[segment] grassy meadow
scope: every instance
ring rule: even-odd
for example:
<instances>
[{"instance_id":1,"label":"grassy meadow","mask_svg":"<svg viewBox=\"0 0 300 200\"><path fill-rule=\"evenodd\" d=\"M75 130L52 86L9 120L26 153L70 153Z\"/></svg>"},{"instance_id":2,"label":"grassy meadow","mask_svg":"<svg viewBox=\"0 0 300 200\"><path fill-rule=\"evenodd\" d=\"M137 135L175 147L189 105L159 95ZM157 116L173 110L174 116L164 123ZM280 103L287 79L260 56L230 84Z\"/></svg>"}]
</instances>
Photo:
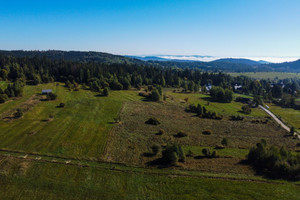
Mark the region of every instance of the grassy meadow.
<instances>
[{"instance_id":1,"label":"grassy meadow","mask_svg":"<svg viewBox=\"0 0 300 200\"><path fill-rule=\"evenodd\" d=\"M189 175L173 175L166 171L162 174L153 172L141 171L137 168L120 167L112 165L108 166L90 167L79 167L81 166L35 161L29 161L22 159L8 157L0 157L0 166L5 169L0 171L2 175L5 174L0 180L0 188L1 198L6 199L89 199L151 199L155 200L184 199L242 199L298 199L300 188L292 183L282 182L276 182L270 183L257 180L238 180L205 178L205 176Z\"/></svg>"},{"instance_id":2,"label":"grassy meadow","mask_svg":"<svg viewBox=\"0 0 300 200\"><path fill-rule=\"evenodd\" d=\"M171 98L168 98L168 101L173 102L179 103L184 101L185 98L188 98L188 103L193 104L199 104L206 107L208 111L214 111L219 114L224 115L230 116L231 115L238 115L258 117L267 116L264 112L257 108L253 109L250 115L247 115L241 112L241 108L243 105L242 103L233 101L231 103L227 103L211 102L210 100L210 96L205 94L187 93L179 93L177 92L175 93L170 90L166 92L166 95ZM235 94L234 97L238 97L239 96L248 98L252 98L252 97L245 95L243 95Z\"/></svg>"},{"instance_id":3,"label":"grassy meadow","mask_svg":"<svg viewBox=\"0 0 300 200\"><path fill-rule=\"evenodd\" d=\"M300 130L300 111L290 108L283 108L279 106L277 106L273 104L267 104L270 108L271 111L278 116L280 116L280 118L288 124L288 125L293 126L297 129Z\"/></svg>"},{"instance_id":4,"label":"grassy meadow","mask_svg":"<svg viewBox=\"0 0 300 200\"><path fill-rule=\"evenodd\" d=\"M113 119L117 117L122 106L123 101L129 101L140 98L134 92L128 91L112 92L109 97L102 97L92 92L84 90L74 91L68 91L64 86L51 83L51 84L35 86L26 86L24 92L24 96L19 99L10 101L0 106L1 117L4 118L11 115L18 107L27 108L23 118L16 120L1 120L0 125L1 129L0 134L0 148L25 151L30 152L37 152L45 154L62 155L72 157L99 158L103 152L109 132L114 123ZM40 101L41 96L37 95L41 90L47 88L52 89L58 96L57 100L53 101ZM58 106L60 102L65 103L65 108L59 108ZM52 115L53 119L48 117Z\"/></svg>"},{"instance_id":5,"label":"grassy meadow","mask_svg":"<svg viewBox=\"0 0 300 200\"><path fill-rule=\"evenodd\" d=\"M36 86L25 86L23 96L9 101L0 105L0 191L2 199L140 199L246 199L297 199L300 191L299 182L290 182L278 180L271 180L256 175L254 169L242 163L250 148L263 138L269 143L279 147L285 144L291 150L295 150L297 142L286 136L286 132L273 121L268 118L264 112L255 108L250 115L244 115L240 111L243 104L235 102L227 103L211 102L209 96L203 94L187 93L173 93L171 88L163 91L167 97L166 101L155 102L145 101L136 90L120 91L111 91L108 97L101 96L97 93L82 89L78 91L70 91L61 84L51 83ZM184 152L192 151L194 155L186 157L186 161L170 168L161 168L154 162L161 157L161 151L156 155L151 155L151 145L158 144L163 148L169 143L176 143L182 145ZM224 116L223 120L202 119L191 113L185 112L185 108L189 103L200 104L208 109ZM225 149L218 149L218 158L205 158L202 153L202 148L209 148L212 152L216 146L220 145L223 138L227 138L229 143ZM51 89L59 96L55 101L43 101L44 97L40 94L42 89ZM156 126L144 124L151 117L157 117L161 124ZM24 116L18 120L12 117L17 108L24 110ZM230 121L230 116L239 114L246 118L242 121ZM180 131L187 133L187 137L179 138L175 136ZM202 135L203 130L212 130L212 135ZM166 132L162 135L157 135L160 129ZM64 108L57 107L61 103L66 103ZM120 122L116 123L114 119L120 117ZM182 101L188 97L188 104Z\"/></svg>"},{"instance_id":6,"label":"grassy meadow","mask_svg":"<svg viewBox=\"0 0 300 200\"><path fill-rule=\"evenodd\" d=\"M277 72L242 72L240 73L227 73L230 74L232 76L246 76L257 79L272 79L270 80L277 79L296 78L300 78L300 74L299 73L295 73Z\"/></svg>"},{"instance_id":7,"label":"grassy meadow","mask_svg":"<svg viewBox=\"0 0 300 200\"><path fill-rule=\"evenodd\" d=\"M125 163L135 166L151 166L151 163L162 155L150 156L151 152L151 145L158 144L164 146L170 143L177 143L184 146L185 153L189 150L193 151L196 157L187 158L187 162L190 161L195 164L180 166L184 168L191 169L204 170L204 168L197 165L209 161L196 158L202 155L202 148L209 147L213 150L216 146L221 145L222 138L227 138L229 142L228 147L223 150L217 150L222 159L216 159L215 165L224 167L217 170L224 170L225 166L229 172L236 173L235 168L241 168L253 174L254 172L242 166L239 162L244 159L250 148L263 138L270 144L280 147L284 144L291 150L295 150L297 141L285 136L287 133L272 120L266 117L264 113L260 110L256 110L258 114L254 112L242 121L233 121L228 117L224 117L223 120L215 120L199 118L192 113L184 112L187 103L180 103L180 98L176 99L169 96L166 102L148 102L134 101L126 102L120 114L122 123L115 126L112 130L108 142L107 151L104 155L104 160L108 161ZM158 118L161 124L155 126L144 123L151 117ZM230 104L216 104L210 101L210 105L217 105L219 110L224 109L230 110ZM199 94L187 94L189 100L194 99L198 102ZM178 138L176 135L180 131L186 133L187 137ZM202 132L206 130L212 130L212 135L204 135ZM161 128L166 132L162 135L157 134ZM210 171L211 165L206 165L205 170ZM236 111L232 110L232 114L239 114L238 109ZM183 97L185 94L176 94ZM231 162L229 166L226 161ZM231 105L235 106L235 101Z\"/></svg>"}]
</instances>

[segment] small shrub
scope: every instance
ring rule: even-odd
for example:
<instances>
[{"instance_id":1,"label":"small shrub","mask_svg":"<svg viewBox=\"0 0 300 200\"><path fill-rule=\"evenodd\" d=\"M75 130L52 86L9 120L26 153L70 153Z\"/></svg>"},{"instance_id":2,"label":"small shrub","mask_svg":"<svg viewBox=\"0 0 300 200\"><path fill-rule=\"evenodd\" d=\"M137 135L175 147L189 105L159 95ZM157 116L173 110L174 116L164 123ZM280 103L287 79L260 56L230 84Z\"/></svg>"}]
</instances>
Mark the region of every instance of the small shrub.
<instances>
[{"instance_id":1,"label":"small shrub","mask_svg":"<svg viewBox=\"0 0 300 200\"><path fill-rule=\"evenodd\" d=\"M8 100L8 96L5 94L0 94L0 104L2 103L6 103L4 102Z\"/></svg>"},{"instance_id":2,"label":"small shrub","mask_svg":"<svg viewBox=\"0 0 300 200\"><path fill-rule=\"evenodd\" d=\"M160 129L158 133L156 134L159 135L163 135L165 133L164 129Z\"/></svg>"},{"instance_id":3,"label":"small shrub","mask_svg":"<svg viewBox=\"0 0 300 200\"><path fill-rule=\"evenodd\" d=\"M245 118L239 115L234 116L236 115L232 115L231 118L231 120L236 121L241 121Z\"/></svg>"},{"instance_id":4,"label":"small shrub","mask_svg":"<svg viewBox=\"0 0 300 200\"><path fill-rule=\"evenodd\" d=\"M145 122L146 124L155 125L159 125L160 123L158 119L154 117L153 117L151 118L150 118Z\"/></svg>"},{"instance_id":5,"label":"small shrub","mask_svg":"<svg viewBox=\"0 0 300 200\"><path fill-rule=\"evenodd\" d=\"M167 97L164 93L163 98L163 100L166 101Z\"/></svg>"},{"instance_id":6,"label":"small shrub","mask_svg":"<svg viewBox=\"0 0 300 200\"><path fill-rule=\"evenodd\" d=\"M65 103L60 103L59 106L60 107L62 108L65 107Z\"/></svg>"},{"instance_id":7,"label":"small shrub","mask_svg":"<svg viewBox=\"0 0 300 200\"><path fill-rule=\"evenodd\" d=\"M108 96L109 94L109 90L106 86L103 91L103 96Z\"/></svg>"},{"instance_id":8,"label":"small shrub","mask_svg":"<svg viewBox=\"0 0 300 200\"><path fill-rule=\"evenodd\" d=\"M242 107L242 112L246 114L250 114L252 110L251 111L251 107L249 105L245 105L243 106Z\"/></svg>"},{"instance_id":9,"label":"small shrub","mask_svg":"<svg viewBox=\"0 0 300 200\"><path fill-rule=\"evenodd\" d=\"M187 134L181 131L177 133L176 137L186 137L187 135Z\"/></svg>"},{"instance_id":10,"label":"small shrub","mask_svg":"<svg viewBox=\"0 0 300 200\"><path fill-rule=\"evenodd\" d=\"M217 156L218 158L217 151L213 151L210 157L213 158L217 158Z\"/></svg>"},{"instance_id":11,"label":"small shrub","mask_svg":"<svg viewBox=\"0 0 300 200\"><path fill-rule=\"evenodd\" d=\"M22 110L18 108L15 114L14 115L15 118L19 118L23 116L23 111Z\"/></svg>"},{"instance_id":12,"label":"small shrub","mask_svg":"<svg viewBox=\"0 0 300 200\"><path fill-rule=\"evenodd\" d=\"M176 144L169 144L162 152L162 159L164 164L169 165L175 165L177 161L181 162L184 162L185 160L185 155L181 147L182 146L180 146Z\"/></svg>"},{"instance_id":13,"label":"small shrub","mask_svg":"<svg viewBox=\"0 0 300 200\"><path fill-rule=\"evenodd\" d=\"M141 93L140 91L138 95L146 98L149 98L149 93L142 91Z\"/></svg>"},{"instance_id":14,"label":"small shrub","mask_svg":"<svg viewBox=\"0 0 300 200\"><path fill-rule=\"evenodd\" d=\"M58 96L54 93L49 93L47 96L47 100L55 100L57 97Z\"/></svg>"},{"instance_id":15,"label":"small shrub","mask_svg":"<svg viewBox=\"0 0 300 200\"><path fill-rule=\"evenodd\" d=\"M294 135L295 131L295 127L293 125L290 129L290 134L293 135Z\"/></svg>"},{"instance_id":16,"label":"small shrub","mask_svg":"<svg viewBox=\"0 0 300 200\"><path fill-rule=\"evenodd\" d=\"M223 138L221 142L221 143L223 146L227 146L228 145L228 141L227 138Z\"/></svg>"},{"instance_id":17,"label":"small shrub","mask_svg":"<svg viewBox=\"0 0 300 200\"><path fill-rule=\"evenodd\" d=\"M194 153L190 150L187 151L189 152L185 155L188 157L193 157L194 155Z\"/></svg>"},{"instance_id":18,"label":"small shrub","mask_svg":"<svg viewBox=\"0 0 300 200\"><path fill-rule=\"evenodd\" d=\"M202 133L202 134L207 135L211 135L212 133L212 131L210 130L204 130Z\"/></svg>"},{"instance_id":19,"label":"small shrub","mask_svg":"<svg viewBox=\"0 0 300 200\"><path fill-rule=\"evenodd\" d=\"M151 95L149 96L152 101L159 101L161 98L161 96L158 90L156 89L154 89L151 93Z\"/></svg>"},{"instance_id":20,"label":"small shrub","mask_svg":"<svg viewBox=\"0 0 300 200\"><path fill-rule=\"evenodd\" d=\"M206 148L205 148L201 150L203 151L202 152L205 157L210 158L214 158L218 157L217 152L218 151L215 151L211 152L210 149Z\"/></svg>"},{"instance_id":21,"label":"small shrub","mask_svg":"<svg viewBox=\"0 0 300 200\"><path fill-rule=\"evenodd\" d=\"M119 115L118 117L114 118L114 123L118 123L122 120L121 119Z\"/></svg>"},{"instance_id":22,"label":"small shrub","mask_svg":"<svg viewBox=\"0 0 300 200\"><path fill-rule=\"evenodd\" d=\"M209 157L211 155L210 150L211 149L205 148L201 150L203 151L202 152L204 156Z\"/></svg>"},{"instance_id":23,"label":"small shrub","mask_svg":"<svg viewBox=\"0 0 300 200\"><path fill-rule=\"evenodd\" d=\"M152 153L155 155L157 155L159 153L160 149L160 145L156 144L155 144L151 146Z\"/></svg>"}]
</instances>

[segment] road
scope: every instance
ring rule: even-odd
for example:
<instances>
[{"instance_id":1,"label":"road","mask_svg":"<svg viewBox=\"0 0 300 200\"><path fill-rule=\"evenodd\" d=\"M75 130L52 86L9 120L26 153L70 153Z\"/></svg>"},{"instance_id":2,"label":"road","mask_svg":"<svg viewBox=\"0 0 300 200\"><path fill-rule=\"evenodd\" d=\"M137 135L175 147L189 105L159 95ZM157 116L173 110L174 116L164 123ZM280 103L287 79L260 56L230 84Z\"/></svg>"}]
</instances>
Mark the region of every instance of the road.
<instances>
[{"instance_id":1,"label":"road","mask_svg":"<svg viewBox=\"0 0 300 200\"><path fill-rule=\"evenodd\" d=\"M264 107L260 105L259 106L259 107L272 117L275 121L279 124L286 130L289 132L290 132L290 128L287 126L278 118L270 111Z\"/></svg>"}]
</instances>

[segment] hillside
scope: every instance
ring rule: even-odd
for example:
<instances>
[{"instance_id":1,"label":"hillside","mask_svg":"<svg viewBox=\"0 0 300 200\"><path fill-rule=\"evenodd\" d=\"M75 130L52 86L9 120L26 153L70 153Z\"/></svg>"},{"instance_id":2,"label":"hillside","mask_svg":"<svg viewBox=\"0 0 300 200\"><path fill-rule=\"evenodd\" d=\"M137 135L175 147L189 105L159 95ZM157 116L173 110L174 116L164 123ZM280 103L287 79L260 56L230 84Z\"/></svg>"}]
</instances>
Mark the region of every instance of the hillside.
<instances>
[{"instance_id":1,"label":"hillside","mask_svg":"<svg viewBox=\"0 0 300 200\"><path fill-rule=\"evenodd\" d=\"M259 65L264 61L257 62L259 61L254 61L249 59L245 59L229 58L225 58L223 59L219 59L214 61L214 62L218 62L233 63L243 64L250 65Z\"/></svg>"},{"instance_id":2,"label":"hillside","mask_svg":"<svg viewBox=\"0 0 300 200\"><path fill-rule=\"evenodd\" d=\"M260 110L256 107L250 115L246 115L239 112L243 103L233 102L227 104L210 101L207 95L196 93L184 93L177 89L163 89L167 97L165 101L155 102L146 101L139 95L145 88L122 91L112 91L108 97L100 96L95 92L80 87L79 91L70 91L61 83L50 83L24 87L24 96L0 105L0 174L1 194L4 199L14 199L20 194L24 197L34 196L39 199L146 199L150 196L154 199L190 199L220 199L225 195L231 199L238 199L243 195L245 200L250 195L254 198L265 198L280 199L284 198L297 199L299 190L298 183L267 179L257 175L253 169L242 162L245 158L250 148L262 138L266 138L269 143L279 147L283 144L288 145L292 151L298 142L286 136L285 131L279 127ZM161 168L157 163L162 155L161 151L154 155L151 149L152 145L157 144L161 145L161 149L166 148L166 144L170 142L180 144L186 154L193 153L185 158L185 162L180 162L174 166ZM205 119L197 117L192 113L186 112L185 108L189 103L206 105L209 110L216 111L225 115L222 120ZM214 158L206 158L202 152L205 147L214 151L224 137L228 138L229 142L225 149L217 149L218 157ZM59 96L53 101L43 101L43 95L36 95L44 88L50 88ZM25 109L23 118L15 119L7 117L18 108ZM160 121L160 125L149 125L144 122L151 117L157 117ZM238 114L245 117L243 121L231 121L229 116ZM179 131L184 131L188 136L181 138L175 135ZM212 135L205 135L201 133L208 129L212 130ZM58 107L60 102L64 102L66 107ZM189 98L189 102L181 103L184 98ZM165 131L162 135L158 134L161 129Z\"/></svg>"},{"instance_id":3,"label":"hillside","mask_svg":"<svg viewBox=\"0 0 300 200\"><path fill-rule=\"evenodd\" d=\"M196 61L186 60L172 60L153 56L151 57L127 56L123 56L106 53L90 51L89 52L83 51L60 51L56 50L42 51L23 51L19 50L15 51L8 51L0 50L0 55L7 55L15 57L46 57L52 60L64 60L68 61L89 62L94 62L112 64L112 63L123 64L125 63L130 64L142 65L155 66L165 67L188 68L195 68L200 69L204 71L212 71L235 72L268 72L272 71L281 72L300 72L300 60L292 62L287 62L278 64L268 63L267 65L265 61L255 61L247 59L234 59L230 58L226 59L220 59L215 61L207 62Z\"/></svg>"},{"instance_id":4,"label":"hillside","mask_svg":"<svg viewBox=\"0 0 300 200\"><path fill-rule=\"evenodd\" d=\"M143 62L139 60L118 55L114 55L112 54L99 52L89 51L61 51L57 50L39 51L24 51L20 50L12 51L8 51L0 50L0 54L5 55L13 56L14 57L27 57L31 58L36 57L46 57L52 60L65 60L69 61L90 62L111 63L122 63L143 64Z\"/></svg>"}]
</instances>

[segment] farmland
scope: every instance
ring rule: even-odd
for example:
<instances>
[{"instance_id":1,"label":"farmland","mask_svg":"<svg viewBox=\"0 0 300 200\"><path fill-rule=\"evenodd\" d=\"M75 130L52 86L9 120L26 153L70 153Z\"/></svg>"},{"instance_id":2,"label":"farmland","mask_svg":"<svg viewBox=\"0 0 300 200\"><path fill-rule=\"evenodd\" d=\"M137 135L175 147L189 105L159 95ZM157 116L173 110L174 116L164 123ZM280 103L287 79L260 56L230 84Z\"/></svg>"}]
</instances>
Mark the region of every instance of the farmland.
<instances>
[{"instance_id":1,"label":"farmland","mask_svg":"<svg viewBox=\"0 0 300 200\"><path fill-rule=\"evenodd\" d=\"M111 165L103 164L92 167L90 166L83 167L76 165L36 161L9 157L0 157L1 174L6 174L6 176L0 180L0 185L1 197L5 199L110 199L203 199L218 199L223 198L226 194L226 199L257 199L264 198L280 199L284 198L293 199L298 199L299 188L292 183L280 182L273 182L273 184L256 179L249 181L249 177L244 178L242 177L238 181L225 176L221 179L214 179L212 175L196 172L188 172L183 174L174 170L143 170L139 168L128 167L110 164Z\"/></svg>"},{"instance_id":2,"label":"farmland","mask_svg":"<svg viewBox=\"0 0 300 200\"><path fill-rule=\"evenodd\" d=\"M257 79L272 79L270 80L277 79L296 78L300 78L300 74L299 73L295 73L279 72L243 72L241 73L229 73L230 75L235 76L242 76L240 75L246 76Z\"/></svg>"},{"instance_id":3,"label":"farmland","mask_svg":"<svg viewBox=\"0 0 300 200\"><path fill-rule=\"evenodd\" d=\"M0 105L1 118L0 123L0 156L1 196L6 199L168 199L218 199L225 196L229 199L256 199L265 198L280 199L284 198L297 199L299 191L298 182L289 182L277 180L270 180L257 175L253 169L242 162L251 147L264 138L268 143L280 147L283 143L292 151L296 150L297 141L285 136L287 133L282 129L262 111L256 108L248 115L240 113L242 104L237 102L225 103L212 102L207 94L173 92L170 88L162 91L167 97L165 101L155 102L150 102L139 96L137 89L117 91L111 91L107 98L89 90L70 91L60 83L50 83L33 86L25 86L23 96L12 99ZM192 152L193 156L187 156L186 161L173 167L160 169L154 162L161 157L161 151L156 155L151 155L151 146L156 143L163 148L169 143L176 143L182 145L184 152ZM203 119L185 111L187 105L199 103L208 109L224 116L222 120ZM208 148L212 151L220 144L223 138L227 138L229 142L226 148L216 150L219 158L205 158L202 152L202 148ZM51 89L59 96L53 101L45 101L44 96L40 94L42 89ZM23 108L24 116L18 120L11 117L17 108ZM151 117L155 117L160 120L160 125L155 126L144 123ZM244 121L234 121L230 119L231 114L244 116ZM180 131L186 133L188 137L180 138L174 136ZM212 135L202 135L203 130L212 130ZM166 132L162 135L156 134L162 129ZM66 104L63 108L58 106L62 102ZM188 98L187 102L182 100Z\"/></svg>"},{"instance_id":4,"label":"farmland","mask_svg":"<svg viewBox=\"0 0 300 200\"><path fill-rule=\"evenodd\" d=\"M70 92L65 88L59 85L53 83L48 85L30 86L25 86L24 96L19 99L10 101L0 106L1 116L2 120L0 122L1 129L0 136L0 148L4 148L57 155L62 155L73 157L89 157L96 159L100 156L104 149L109 131L113 124L113 118L117 117L119 111L122 105L122 101L131 100L138 97L132 92L118 92L118 96L113 93L108 97L100 97L95 93L83 90ZM54 101L40 101L41 96L36 95L44 88L50 88L58 95L58 99ZM14 120L10 120L10 116L19 106L26 110L22 119ZM67 105L63 108L57 107L61 101Z\"/></svg>"},{"instance_id":5,"label":"farmland","mask_svg":"<svg viewBox=\"0 0 300 200\"><path fill-rule=\"evenodd\" d=\"M290 108L283 108L279 106L273 105L268 104L270 108L271 111L278 116L288 124L291 126L293 126L297 129L299 130L300 128L300 111Z\"/></svg>"}]
</instances>

